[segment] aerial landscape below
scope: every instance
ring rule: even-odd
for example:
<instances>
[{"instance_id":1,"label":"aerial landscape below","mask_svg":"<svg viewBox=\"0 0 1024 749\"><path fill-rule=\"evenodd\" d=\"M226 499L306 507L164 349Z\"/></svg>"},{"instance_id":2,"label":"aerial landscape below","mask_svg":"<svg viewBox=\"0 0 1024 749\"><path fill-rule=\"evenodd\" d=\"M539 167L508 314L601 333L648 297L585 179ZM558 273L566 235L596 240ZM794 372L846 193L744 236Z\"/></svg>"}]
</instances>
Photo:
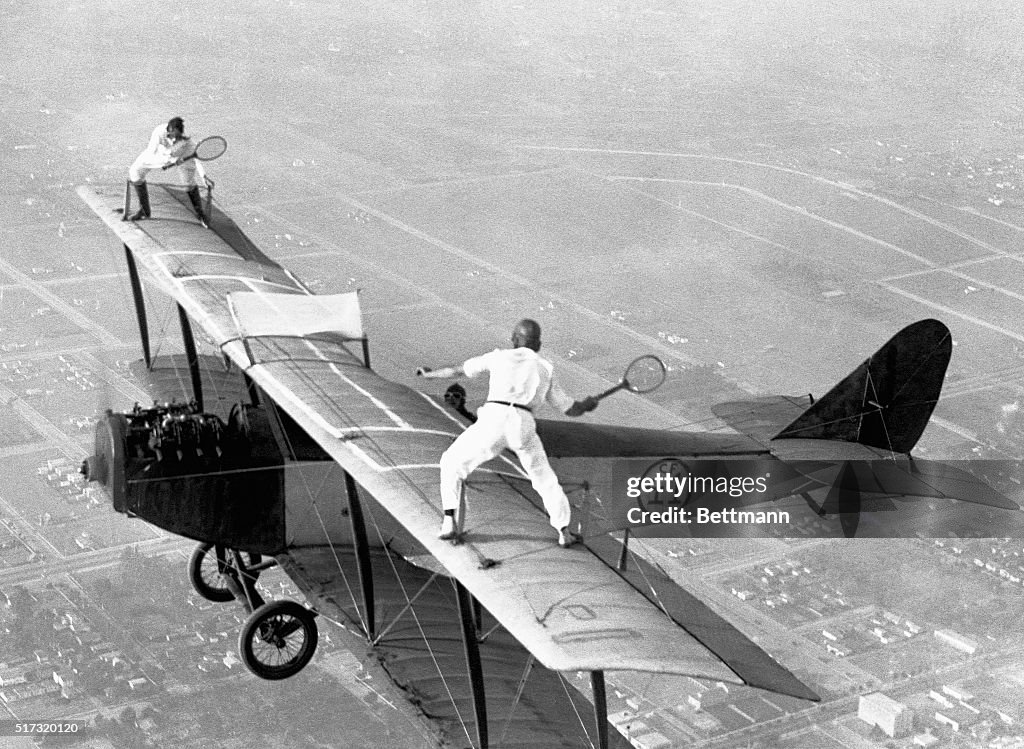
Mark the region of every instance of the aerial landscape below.
<instances>
[{"instance_id":1,"label":"aerial landscape below","mask_svg":"<svg viewBox=\"0 0 1024 749\"><path fill-rule=\"evenodd\" d=\"M612 747L802 748L1024 747L1024 539L1017 510L1024 453L1024 282L1023 7L1009 0L893 0L889 2L594 0L539 2L254 0L157 6L114 0L67 4L45 1L0 8L6 55L0 70L0 490L0 747L459 747L482 744L458 621L470 589L488 686L490 746L597 746L593 703L605 703ZM417 378L416 367L456 362L507 345L514 322L529 317L544 326L543 352L573 398L607 392L635 358L653 353L666 365L664 382L648 393L616 392L579 420L538 412L538 428L584 533L582 544L563 550L522 473L482 470L469 479L467 543L441 544L433 530L442 513L435 474L418 481L424 504L395 520L387 497L363 491L379 605L374 626L351 582L364 579L357 552L324 546L302 559L265 540L245 550L281 557L254 585L261 601L293 600L316 609L319 639L308 666L289 678L259 679L246 667L244 607L210 601L189 584L198 533L188 539L114 510L104 489L80 472L104 413L195 396L190 361L203 361L204 408L235 428L231 406L251 400L248 380L223 364L255 350L221 345L192 309L195 351L183 333L185 313L165 293L193 272L184 262L161 279L142 266L149 341L144 352L129 257L197 251L211 278L231 279L238 268L203 246L205 233L240 256L253 284L337 299L337 321L362 313L353 353L386 382L373 396L410 406L368 439L349 437L349 401L319 422L292 405L276 432L335 437L336 451L369 454L421 429L414 468L434 470L450 435L487 400L486 378L464 379L465 409L451 410L450 382ZM554 597L543 582L588 570L571 595L589 595L613 574L622 525L609 537L600 494L615 484L599 447L618 457L706 440L727 454L779 452L775 419L816 415L815 438L910 447L919 466L942 465L985 482L966 502L943 497L866 506L859 526L828 524L842 490L778 502L799 518L772 532L635 534L622 575L662 592L669 581L698 635L653 659L639 647L606 656L647 668L590 673L593 641L558 627L552 612L600 620L606 612ZM940 389L915 430L905 421L856 422L857 439L823 422L830 390L864 363L907 326L942 343L944 372L928 357L906 381L936 380ZM148 173L151 215L112 233L88 195L141 210L140 192L125 190L130 167L157 127L179 115L193 140L221 135L228 149L201 167L214 186L194 203L179 168ZM637 593L607 639L653 633L643 616L673 603ZM753 659L738 665L703 655L719 636ZM577 656L563 673L543 669L539 652ZM293 539L324 520L287 518ZM526 600L523 611L487 610L487 601ZM546 632L557 648L545 650L521 633ZM239 295L231 313L257 325ZM806 440L794 439L787 456L803 461ZM332 520L347 529L351 503ZM913 509L909 532L894 522ZM351 578L324 578L333 565Z\"/></svg>"}]
</instances>

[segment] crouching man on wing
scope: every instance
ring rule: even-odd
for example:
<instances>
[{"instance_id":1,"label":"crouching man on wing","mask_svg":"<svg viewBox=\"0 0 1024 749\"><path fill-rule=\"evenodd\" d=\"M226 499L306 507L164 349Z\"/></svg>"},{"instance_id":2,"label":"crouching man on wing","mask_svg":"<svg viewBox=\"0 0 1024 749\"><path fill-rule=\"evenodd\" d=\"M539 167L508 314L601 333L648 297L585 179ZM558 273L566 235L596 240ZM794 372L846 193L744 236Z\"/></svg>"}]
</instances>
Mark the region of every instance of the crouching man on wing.
<instances>
[{"instance_id":1,"label":"crouching man on wing","mask_svg":"<svg viewBox=\"0 0 1024 749\"><path fill-rule=\"evenodd\" d=\"M512 349L500 349L469 359L461 365L452 365L433 370L422 366L416 374L430 378L474 377L489 372L489 389L486 403L478 409L476 422L467 428L443 454L440 461L440 490L444 514L440 534L441 539L451 539L457 535L456 513L459 508L462 484L473 470L508 447L516 453L534 488L542 499L551 524L559 533L558 544L563 547L571 546L579 538L569 530L571 511L569 503L550 464L536 429L533 411L544 402L574 418L597 408L598 399L591 397L573 401L554 379L553 365L538 354L541 344L541 330L538 322L523 318L512 331Z\"/></svg>"},{"instance_id":2,"label":"crouching man on wing","mask_svg":"<svg viewBox=\"0 0 1024 749\"><path fill-rule=\"evenodd\" d=\"M147 178L147 173L155 169L179 168L182 182L187 189L187 195L200 222L206 227L207 223L200 195L200 183L206 181L206 173L200 160L191 157L195 152L196 145L184 131L184 120L180 117L172 117L166 125L160 124L153 130L147 147L135 160L129 170L129 180L133 186L139 202L139 210L129 218L132 222L151 217Z\"/></svg>"}]
</instances>

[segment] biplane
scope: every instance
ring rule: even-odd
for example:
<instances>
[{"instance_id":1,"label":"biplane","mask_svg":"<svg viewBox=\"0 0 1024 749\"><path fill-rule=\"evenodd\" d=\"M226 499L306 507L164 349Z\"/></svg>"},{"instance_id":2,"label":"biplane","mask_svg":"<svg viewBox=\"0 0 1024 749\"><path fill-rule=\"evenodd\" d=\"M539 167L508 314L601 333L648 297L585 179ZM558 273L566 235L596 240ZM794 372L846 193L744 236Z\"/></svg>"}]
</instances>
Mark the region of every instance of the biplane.
<instances>
[{"instance_id":1,"label":"biplane","mask_svg":"<svg viewBox=\"0 0 1024 749\"><path fill-rule=\"evenodd\" d=\"M211 205L207 229L196 221L180 188L154 185L153 220L124 222L120 188L83 186L77 192L123 244L146 367L153 365L142 278L176 303L192 397L188 403L158 404L102 417L96 427L95 450L82 469L109 492L114 509L199 542L188 569L197 592L214 601L239 600L249 613L240 635L241 659L263 679L289 678L309 662L317 645L317 613L360 631L374 645L395 625L383 622L380 601L382 553L453 582L444 615L462 639L463 717L471 743L485 748L498 733L494 711L488 714L485 615L510 636L529 658L553 672L587 674L594 714L592 745L607 747L619 740L607 723L606 670L675 674L756 688L813 702L819 696L710 606L678 585L660 567L629 551L628 536L605 524L569 551L553 543L546 515L515 460L502 455L478 469L466 486L469 510L465 537L457 545L439 539L438 457L467 424L466 406L389 381L373 371L357 293L318 295L253 244L223 210ZM538 421L538 429L559 475L588 476L590 498L610 490L608 462L616 459L813 460L869 461L910 453L935 407L950 354L949 330L932 319L907 327L822 399L776 397L721 405L715 411L736 433L693 433L580 422ZM1018 506L993 490L936 480L942 472L916 464L914 478L871 479L876 490L959 498L1010 510ZM192 325L198 325L245 395L223 418L204 409L204 377ZM294 601L265 601L255 584L261 571L277 563L304 593L316 612ZM397 617L415 610L417 598L397 572L391 579L406 599ZM811 492L806 479L776 489L796 494ZM505 691L522 698L526 673ZM830 512L827 500L815 507L819 514ZM558 746L545 737L532 745Z\"/></svg>"}]
</instances>

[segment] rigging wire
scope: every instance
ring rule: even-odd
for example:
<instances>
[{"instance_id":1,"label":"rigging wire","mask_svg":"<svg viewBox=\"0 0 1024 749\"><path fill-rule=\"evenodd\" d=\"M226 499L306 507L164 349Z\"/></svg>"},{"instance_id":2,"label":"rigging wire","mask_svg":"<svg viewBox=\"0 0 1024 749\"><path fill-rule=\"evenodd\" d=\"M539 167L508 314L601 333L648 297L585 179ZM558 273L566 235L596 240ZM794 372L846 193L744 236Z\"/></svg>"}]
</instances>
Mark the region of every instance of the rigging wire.
<instances>
[{"instance_id":1,"label":"rigging wire","mask_svg":"<svg viewBox=\"0 0 1024 749\"><path fill-rule=\"evenodd\" d=\"M164 312L164 316L157 328L160 333L155 342L150 358L151 362L155 362L159 355L162 347L168 336L167 329L171 317L176 311L173 305L165 305Z\"/></svg>"},{"instance_id":2,"label":"rigging wire","mask_svg":"<svg viewBox=\"0 0 1024 749\"><path fill-rule=\"evenodd\" d=\"M441 667L436 654L427 636L422 623L409 596L408 592L391 554L385 544L385 555L391 567L393 574L406 601L406 608L402 611L408 611L412 617L421 638L426 646L433 665L439 676L461 726L471 746L473 742L466 719L462 716L450 686ZM374 518L373 524L380 541L384 544L383 536L377 523ZM425 589L425 585L421 590Z\"/></svg>"},{"instance_id":3,"label":"rigging wire","mask_svg":"<svg viewBox=\"0 0 1024 749\"><path fill-rule=\"evenodd\" d=\"M351 584L345 572L336 548L332 540L310 484L307 474L300 465L293 465L290 472L299 474L305 494L308 498L322 530L324 539L332 555L337 569L340 574L347 593L355 611L361 628L369 635L367 620L359 605ZM287 429L285 424L277 412L278 406L273 400L268 398L269 407L275 411L274 415L276 419L291 457L296 463L301 462L294 458L297 454L293 440ZM322 482L327 482L327 476L323 476ZM332 465L338 465L332 461Z\"/></svg>"},{"instance_id":4,"label":"rigging wire","mask_svg":"<svg viewBox=\"0 0 1024 749\"><path fill-rule=\"evenodd\" d=\"M531 652L528 656L523 673L518 683L516 691L511 708L504 722L497 744L499 747L503 743L509 727L519 704L528 679L532 671L535 659Z\"/></svg>"},{"instance_id":5,"label":"rigging wire","mask_svg":"<svg viewBox=\"0 0 1024 749\"><path fill-rule=\"evenodd\" d=\"M596 749L585 722L578 710L575 702L572 698L568 690L567 681L566 677L560 672L555 672L570 704L583 731L586 737L591 749Z\"/></svg>"},{"instance_id":6,"label":"rigging wire","mask_svg":"<svg viewBox=\"0 0 1024 749\"><path fill-rule=\"evenodd\" d=\"M896 462L895 453L883 410L875 383L870 365L866 367L865 390L870 389L875 400L866 400L866 392L864 401L875 406L875 411L861 414L861 424L862 426L864 416L874 413L878 414L890 455L891 461ZM860 434L860 426L858 429L858 439Z\"/></svg>"},{"instance_id":7,"label":"rigging wire","mask_svg":"<svg viewBox=\"0 0 1024 749\"><path fill-rule=\"evenodd\" d=\"M648 577L644 569L644 565L635 563L639 557L633 549L627 546L627 551L630 555L632 561L634 561L634 566L640 573L649 590L654 597L656 604L661 610L670 620L674 621L666 606L661 599L657 591Z\"/></svg>"}]
</instances>

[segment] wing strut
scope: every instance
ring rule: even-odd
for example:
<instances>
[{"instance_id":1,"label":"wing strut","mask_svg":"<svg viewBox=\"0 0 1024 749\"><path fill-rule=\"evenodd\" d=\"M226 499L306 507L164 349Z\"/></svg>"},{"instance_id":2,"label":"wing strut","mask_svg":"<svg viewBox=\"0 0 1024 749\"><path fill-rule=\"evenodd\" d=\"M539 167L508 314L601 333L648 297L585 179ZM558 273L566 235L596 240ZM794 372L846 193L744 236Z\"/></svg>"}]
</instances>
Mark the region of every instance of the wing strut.
<instances>
[{"instance_id":1,"label":"wing strut","mask_svg":"<svg viewBox=\"0 0 1024 749\"><path fill-rule=\"evenodd\" d=\"M261 400L258 387L255 382L246 372L242 371L241 373L252 405L257 406L261 405Z\"/></svg>"},{"instance_id":2,"label":"wing strut","mask_svg":"<svg viewBox=\"0 0 1024 749\"><path fill-rule=\"evenodd\" d=\"M123 244L130 280L139 329L144 359L147 369L151 369L152 363L146 311L142 287L135 259L128 245Z\"/></svg>"},{"instance_id":3,"label":"wing strut","mask_svg":"<svg viewBox=\"0 0 1024 749\"><path fill-rule=\"evenodd\" d=\"M486 699L477 633L478 629L476 612L474 608L475 599L457 579L453 579L459 606L460 620L468 670L472 691L477 732L477 749L488 749L488 733L486 709Z\"/></svg>"},{"instance_id":4,"label":"wing strut","mask_svg":"<svg viewBox=\"0 0 1024 749\"><path fill-rule=\"evenodd\" d=\"M177 306L183 341L185 347L193 390L194 400L200 412L204 411L201 377L196 347L191 325L187 313L179 302Z\"/></svg>"},{"instance_id":5,"label":"wing strut","mask_svg":"<svg viewBox=\"0 0 1024 749\"><path fill-rule=\"evenodd\" d=\"M375 611L374 588L369 545L361 502L359 498L356 482L349 473L345 472L345 481L349 510L350 523L352 531L358 571L365 615L366 636L368 641L373 642L375 635Z\"/></svg>"},{"instance_id":6,"label":"wing strut","mask_svg":"<svg viewBox=\"0 0 1024 749\"><path fill-rule=\"evenodd\" d=\"M594 704L594 713L596 723L599 749L608 749L609 743L607 709L605 681L603 670L591 671L591 681Z\"/></svg>"},{"instance_id":7,"label":"wing strut","mask_svg":"<svg viewBox=\"0 0 1024 749\"><path fill-rule=\"evenodd\" d=\"M627 567L629 542L630 538L630 529L626 528L623 533L622 548L617 562L616 569L620 571L625 571Z\"/></svg>"}]
</instances>

